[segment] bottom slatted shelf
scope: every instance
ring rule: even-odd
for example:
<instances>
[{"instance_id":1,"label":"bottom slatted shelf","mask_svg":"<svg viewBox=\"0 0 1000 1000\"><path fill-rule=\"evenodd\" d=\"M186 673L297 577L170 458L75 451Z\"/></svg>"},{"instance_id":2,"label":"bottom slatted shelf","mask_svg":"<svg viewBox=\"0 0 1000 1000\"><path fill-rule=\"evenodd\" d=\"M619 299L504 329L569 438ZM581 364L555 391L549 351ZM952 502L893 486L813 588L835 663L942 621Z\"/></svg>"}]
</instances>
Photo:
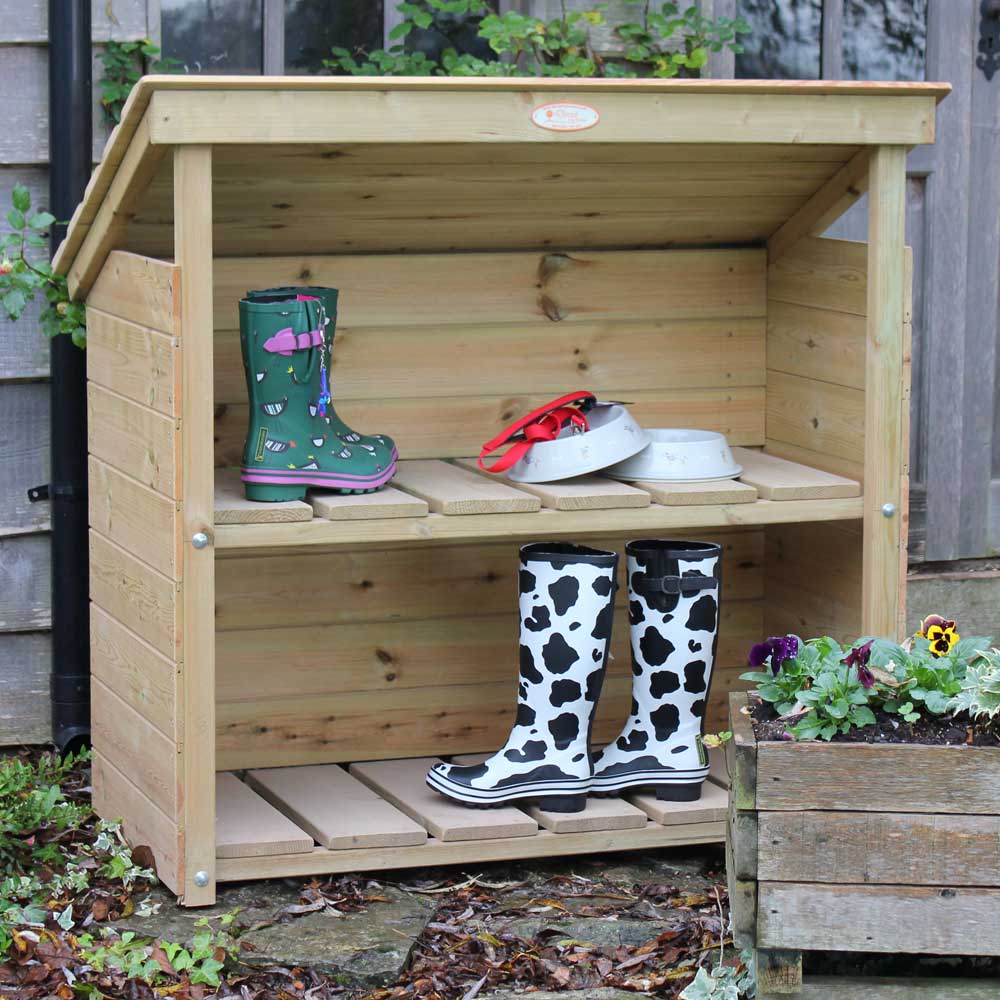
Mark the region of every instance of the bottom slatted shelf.
<instances>
[{"instance_id":1,"label":"bottom slatted shelf","mask_svg":"<svg viewBox=\"0 0 1000 1000\"><path fill-rule=\"evenodd\" d=\"M661 803L652 795L630 794L623 798L591 799L582 814L561 814L511 806L485 810L469 809L450 803L426 787L422 777L435 758L261 769L243 774L220 773L217 785L217 879L222 881L471 863L723 842L727 802L725 770L721 755L712 754L712 770L697 803Z\"/></svg>"}]
</instances>

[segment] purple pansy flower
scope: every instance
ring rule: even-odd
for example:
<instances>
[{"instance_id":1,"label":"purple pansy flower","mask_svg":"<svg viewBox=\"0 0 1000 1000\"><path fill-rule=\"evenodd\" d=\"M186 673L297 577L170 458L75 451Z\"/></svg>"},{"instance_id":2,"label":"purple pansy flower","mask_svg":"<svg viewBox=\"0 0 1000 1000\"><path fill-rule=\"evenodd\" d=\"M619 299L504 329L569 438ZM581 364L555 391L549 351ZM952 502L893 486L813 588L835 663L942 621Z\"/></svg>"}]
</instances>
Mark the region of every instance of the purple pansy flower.
<instances>
[{"instance_id":1,"label":"purple pansy flower","mask_svg":"<svg viewBox=\"0 0 1000 1000\"><path fill-rule=\"evenodd\" d=\"M859 682L867 689L873 687L876 681L875 676L867 666L871 655L872 639L867 642L850 650L844 660L848 666L857 668Z\"/></svg>"},{"instance_id":2,"label":"purple pansy flower","mask_svg":"<svg viewBox=\"0 0 1000 1000\"><path fill-rule=\"evenodd\" d=\"M751 647L748 657L749 665L759 668L769 662L772 674L777 675L785 661L797 655L799 644L797 638L791 635L772 637Z\"/></svg>"}]
</instances>

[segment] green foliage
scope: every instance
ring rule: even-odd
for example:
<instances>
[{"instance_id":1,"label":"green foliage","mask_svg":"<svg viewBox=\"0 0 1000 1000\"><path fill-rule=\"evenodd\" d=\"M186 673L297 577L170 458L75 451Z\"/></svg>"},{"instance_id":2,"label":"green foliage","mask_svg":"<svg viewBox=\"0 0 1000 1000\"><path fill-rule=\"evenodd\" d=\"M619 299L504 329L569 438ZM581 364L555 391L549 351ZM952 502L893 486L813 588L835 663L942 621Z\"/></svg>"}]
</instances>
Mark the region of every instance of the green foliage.
<instances>
[{"instance_id":1,"label":"green foliage","mask_svg":"<svg viewBox=\"0 0 1000 1000\"><path fill-rule=\"evenodd\" d=\"M101 106L107 123L113 125L120 121L123 107L133 87L146 72L163 73L176 72L181 66L181 61L173 58L161 58L160 49L147 38L135 41L108 41L99 54L104 68L100 82L101 92Z\"/></svg>"},{"instance_id":2,"label":"green foliage","mask_svg":"<svg viewBox=\"0 0 1000 1000\"><path fill-rule=\"evenodd\" d=\"M32 210L30 193L23 184L15 184L12 190L11 203L6 219L10 231L0 234L0 307L11 320L17 320L28 304L41 294L47 303L40 316L41 327L48 337L68 334L76 346L83 348L86 343L85 305L70 301L66 278L54 272L43 251L47 244L47 234L55 219L49 212Z\"/></svg>"},{"instance_id":3,"label":"green foliage","mask_svg":"<svg viewBox=\"0 0 1000 1000\"><path fill-rule=\"evenodd\" d=\"M745 673L741 677L756 684L759 696L774 707L779 716L789 717L789 732L797 739L827 739L876 723L875 710L898 715L909 724L919 721L924 715L940 715L966 709L970 702L968 679L974 680L976 689L988 700L992 689L982 687L978 681L986 668L976 662L991 655L979 652L991 643L990 638L975 636L960 639L947 654L936 654L926 639L918 636L901 645L888 640L863 637L846 649L829 636L799 642L796 656L784 659L779 667ZM998 666L995 693L1000 714L1000 670Z\"/></svg>"},{"instance_id":4,"label":"green foliage","mask_svg":"<svg viewBox=\"0 0 1000 1000\"><path fill-rule=\"evenodd\" d=\"M389 49L353 53L337 47L323 65L333 72L353 75L460 76L623 77L652 76L656 77L699 76L711 53L727 48L742 52L737 38L751 29L742 18L704 18L696 4L680 10L678 3L664 2L657 7L644 1L641 20L613 25L613 33L625 44L622 60L606 60L593 50L591 29L607 24L605 2L588 11L563 11L559 17L546 20L513 11L495 14L484 0L413 0L396 5L405 18L389 36L398 43ZM439 62L405 44L415 29L432 29L452 40L455 23L474 26L477 35L487 43L495 58L483 59L450 46L443 51ZM634 6L643 0L626 0Z\"/></svg>"},{"instance_id":5,"label":"green foliage","mask_svg":"<svg viewBox=\"0 0 1000 1000\"><path fill-rule=\"evenodd\" d=\"M991 724L1000 718L1000 649L982 650L979 660L970 664L961 683L961 690L949 700L948 709L953 712L967 712L974 718L985 718Z\"/></svg>"},{"instance_id":6,"label":"green foliage","mask_svg":"<svg viewBox=\"0 0 1000 1000\"><path fill-rule=\"evenodd\" d=\"M679 995L679 1000L748 1000L756 995L754 957L752 949L741 951L739 964L733 965L717 964L709 974L703 966L699 968L694 980Z\"/></svg>"}]
</instances>

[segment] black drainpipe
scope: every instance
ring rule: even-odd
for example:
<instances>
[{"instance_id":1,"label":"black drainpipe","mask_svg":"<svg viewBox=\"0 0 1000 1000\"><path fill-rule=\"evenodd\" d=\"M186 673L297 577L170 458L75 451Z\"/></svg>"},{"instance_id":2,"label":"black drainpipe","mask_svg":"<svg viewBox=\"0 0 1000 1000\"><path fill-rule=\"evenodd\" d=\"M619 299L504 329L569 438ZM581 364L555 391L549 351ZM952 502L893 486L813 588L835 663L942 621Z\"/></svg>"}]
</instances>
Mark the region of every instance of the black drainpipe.
<instances>
[{"instance_id":1,"label":"black drainpipe","mask_svg":"<svg viewBox=\"0 0 1000 1000\"><path fill-rule=\"evenodd\" d=\"M87 465L86 355L62 334L51 341L51 472L52 668L51 683L53 740L61 750L76 750L89 742L90 728L89 675L90 671ZM92 169L92 85L91 0L49 0L50 211L60 220L68 220L82 197ZM66 225L54 225L50 240L53 252L64 237Z\"/></svg>"}]
</instances>

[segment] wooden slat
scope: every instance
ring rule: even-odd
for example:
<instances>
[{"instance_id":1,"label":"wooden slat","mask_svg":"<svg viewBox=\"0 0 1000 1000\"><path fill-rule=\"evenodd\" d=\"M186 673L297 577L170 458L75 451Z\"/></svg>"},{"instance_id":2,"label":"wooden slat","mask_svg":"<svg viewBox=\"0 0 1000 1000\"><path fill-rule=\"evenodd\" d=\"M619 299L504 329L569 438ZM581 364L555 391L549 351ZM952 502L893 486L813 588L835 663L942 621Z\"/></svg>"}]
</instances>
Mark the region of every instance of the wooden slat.
<instances>
[{"instance_id":1,"label":"wooden slat","mask_svg":"<svg viewBox=\"0 0 1000 1000\"><path fill-rule=\"evenodd\" d=\"M987 747L935 746L904 744L882 744L760 743L757 748L758 770L757 807L762 810L857 810L868 812L994 814L1000 791L1000 749ZM859 796L856 790L859 780L864 784L864 796Z\"/></svg>"},{"instance_id":2,"label":"wooden slat","mask_svg":"<svg viewBox=\"0 0 1000 1000\"><path fill-rule=\"evenodd\" d=\"M638 481L634 484L649 494L653 501L661 505L674 506L717 504L732 504L753 503L757 498L758 492L752 485L734 480L713 483L660 483L645 481Z\"/></svg>"},{"instance_id":3,"label":"wooden slat","mask_svg":"<svg viewBox=\"0 0 1000 1000\"><path fill-rule=\"evenodd\" d=\"M791 249L802 238L809 235L820 235L864 194L868 183L867 173L870 152L867 148L863 148L821 187L813 194L811 198L768 239L767 246L769 263L773 263Z\"/></svg>"},{"instance_id":4,"label":"wooden slat","mask_svg":"<svg viewBox=\"0 0 1000 1000\"><path fill-rule=\"evenodd\" d=\"M995 919L1000 902L1000 890L976 888L947 889L904 886L850 886L764 882L758 884L757 946L844 951L895 953L900 949L900 928L905 928L906 948L913 948L917 954L952 955L990 955L1000 953L1000 922Z\"/></svg>"},{"instance_id":5,"label":"wooden slat","mask_svg":"<svg viewBox=\"0 0 1000 1000\"><path fill-rule=\"evenodd\" d=\"M844 812L829 811L773 812L759 812L760 840L768 846L759 857L759 879L771 881L862 884L879 883L915 885L995 886L1000 863L1000 815L934 815L914 813Z\"/></svg>"},{"instance_id":6,"label":"wooden slat","mask_svg":"<svg viewBox=\"0 0 1000 1000\"><path fill-rule=\"evenodd\" d=\"M399 463L394 481L406 491L426 501L431 511L446 515L466 515L528 512L539 511L541 504L537 497L522 492L501 481L489 481L484 477L445 462L432 461L403 461Z\"/></svg>"},{"instance_id":7,"label":"wooden slat","mask_svg":"<svg viewBox=\"0 0 1000 1000\"><path fill-rule=\"evenodd\" d=\"M674 507L652 505L646 508L608 511L541 511L535 514L499 515L480 515L474 518L459 518L433 514L424 519L400 519L354 522L349 527L319 519L303 524L220 526L216 533L217 548L233 550L261 550L305 545L328 546L348 546L355 549L503 539L516 540L543 537L575 537L612 531L620 533L705 530L715 528L791 523L854 520L860 517L864 506L860 497L819 500L797 501L757 501L753 503Z\"/></svg>"},{"instance_id":8,"label":"wooden slat","mask_svg":"<svg viewBox=\"0 0 1000 1000\"><path fill-rule=\"evenodd\" d=\"M833 383L863 390L865 386L864 362L866 342L865 338L866 322L864 317L829 309L823 309L771 299L768 303L767 336L768 369Z\"/></svg>"},{"instance_id":9,"label":"wooden slat","mask_svg":"<svg viewBox=\"0 0 1000 1000\"><path fill-rule=\"evenodd\" d=\"M856 481L863 486L863 476L864 470L863 461L847 459L824 452L818 452L808 448L769 438L766 444L767 453L813 468L818 469Z\"/></svg>"},{"instance_id":10,"label":"wooden slat","mask_svg":"<svg viewBox=\"0 0 1000 1000\"><path fill-rule=\"evenodd\" d=\"M428 769L437 762L436 758L354 763L349 773L370 787L425 828L433 837L443 842L536 836L538 824L520 810L509 805L487 810L468 808L449 801L427 786L424 779Z\"/></svg>"},{"instance_id":11,"label":"wooden slat","mask_svg":"<svg viewBox=\"0 0 1000 1000\"><path fill-rule=\"evenodd\" d=\"M728 792L713 782L705 781L702 786L701 798L693 802L671 802L657 800L655 793L629 794L629 800L654 822L666 825L675 825L691 823L725 823L728 801Z\"/></svg>"},{"instance_id":12,"label":"wooden slat","mask_svg":"<svg viewBox=\"0 0 1000 1000\"><path fill-rule=\"evenodd\" d=\"M88 386L88 445L90 453L108 464L167 497L174 497L178 493L180 453L180 436L175 420L90 382Z\"/></svg>"},{"instance_id":13,"label":"wooden slat","mask_svg":"<svg viewBox=\"0 0 1000 1000\"><path fill-rule=\"evenodd\" d=\"M687 320L581 320L555 323L544 317L531 322L503 322L503 317L453 325L448 304L454 296L463 297L463 284L454 275L446 289L427 287L420 298L435 298L440 321L423 325L416 336L407 320L378 327L366 321L375 303L360 301L350 286L343 286L343 304L335 339L333 386L336 406L350 418L353 399L451 397L459 386L462 394L504 397L515 385L518 392L556 397L581 379L598 394L626 388L630 393L656 389L735 388L764 385L764 321L760 318L712 318L710 314ZM247 396L237 331L219 328L215 335L216 402L243 403ZM502 364L483 364L486 357L502 358ZM859 338L863 357L864 331L862 322ZM669 353L670 365L661 364L665 353ZM378 356L379 365L371 364L371 357Z\"/></svg>"},{"instance_id":14,"label":"wooden slat","mask_svg":"<svg viewBox=\"0 0 1000 1000\"><path fill-rule=\"evenodd\" d=\"M800 240L788 251L768 268L768 299L850 313L865 316L868 311L867 289L868 285L867 266L868 248L866 244L823 238L807 237Z\"/></svg>"},{"instance_id":15,"label":"wooden slat","mask_svg":"<svg viewBox=\"0 0 1000 1000\"><path fill-rule=\"evenodd\" d=\"M644 829L568 834L555 834L543 829L533 836L517 837L506 836L488 840L441 842L431 838L426 845L399 848L389 851L354 850L348 851L329 851L319 848L310 853L266 858L220 860L217 867L219 880L228 882L280 877L307 876L345 872L387 870L430 865L479 865L493 861L510 861L527 858L596 854L629 850L653 850L664 847L721 842L725 830L720 824L688 824L669 828L648 822Z\"/></svg>"},{"instance_id":16,"label":"wooden slat","mask_svg":"<svg viewBox=\"0 0 1000 1000\"><path fill-rule=\"evenodd\" d=\"M408 459L462 457L478 453L484 440L496 435L518 417L552 400L553 393L540 395L452 396L431 400L404 396L348 401L337 410L352 426L393 436L401 455ZM626 385L602 389L602 395L609 399L625 398L630 402L629 411L639 424L650 427L695 426L725 434L730 444L756 446L765 442L765 393L763 387L672 389L630 391ZM217 466L234 466L241 462L248 421L248 405L235 403L220 407L215 424Z\"/></svg>"},{"instance_id":17,"label":"wooden slat","mask_svg":"<svg viewBox=\"0 0 1000 1000\"><path fill-rule=\"evenodd\" d=\"M767 379L766 415L768 440L783 441L819 452L825 452L850 461L862 461L864 456L866 392L813 379L769 371Z\"/></svg>"},{"instance_id":18,"label":"wooden slat","mask_svg":"<svg viewBox=\"0 0 1000 1000\"><path fill-rule=\"evenodd\" d=\"M215 854L211 849L215 824L215 690L214 581L215 555L211 545L197 550L190 540L200 532L212 537L214 528L213 407L213 361L210 342L213 314L212 173L211 146L191 146L173 151L175 253L181 276L180 302L181 376L181 458L179 471L183 485L181 519L183 588L179 599L183 634L179 695L179 708L185 725L180 767L184 788L182 824L185 832L184 901L187 905L207 905L215 902Z\"/></svg>"},{"instance_id":19,"label":"wooden slat","mask_svg":"<svg viewBox=\"0 0 1000 1000\"><path fill-rule=\"evenodd\" d=\"M314 846L312 837L299 828L289 819L232 774L223 772L215 775L215 856L222 858L254 857L264 855L281 855L311 852Z\"/></svg>"},{"instance_id":20,"label":"wooden slat","mask_svg":"<svg viewBox=\"0 0 1000 1000\"><path fill-rule=\"evenodd\" d=\"M180 644L177 598L177 585L161 574L151 569L117 545L92 530L90 536L90 598L110 615L139 635L171 660L176 659Z\"/></svg>"},{"instance_id":21,"label":"wooden slat","mask_svg":"<svg viewBox=\"0 0 1000 1000\"><path fill-rule=\"evenodd\" d=\"M772 500L799 500L859 496L861 492L860 486L857 482L764 453L743 448L735 448L732 455L743 468L740 480L754 487L761 498Z\"/></svg>"},{"instance_id":22,"label":"wooden slat","mask_svg":"<svg viewBox=\"0 0 1000 1000\"><path fill-rule=\"evenodd\" d=\"M85 298L111 250L120 245L134 211L165 152L165 147L151 144L148 111L139 123L90 227L67 273L68 289L73 298Z\"/></svg>"},{"instance_id":23,"label":"wooden slat","mask_svg":"<svg viewBox=\"0 0 1000 1000\"><path fill-rule=\"evenodd\" d=\"M87 374L90 381L168 416L177 414L179 367L177 360L178 341L173 337L102 312L92 305L87 309Z\"/></svg>"},{"instance_id":24,"label":"wooden slat","mask_svg":"<svg viewBox=\"0 0 1000 1000\"><path fill-rule=\"evenodd\" d=\"M180 307L178 283L178 269L171 264L137 254L114 250L109 255L87 297L88 305L103 312L167 334L175 334Z\"/></svg>"},{"instance_id":25,"label":"wooden slat","mask_svg":"<svg viewBox=\"0 0 1000 1000\"><path fill-rule=\"evenodd\" d=\"M177 817L180 803L177 768L177 749L173 739L167 737L130 707L96 676L91 682L91 730L94 749L129 778L139 791L169 817Z\"/></svg>"},{"instance_id":26,"label":"wooden slat","mask_svg":"<svg viewBox=\"0 0 1000 1000\"><path fill-rule=\"evenodd\" d=\"M179 568L180 544L176 503L91 456L88 463L89 477L88 501L90 526L171 579L175 579Z\"/></svg>"},{"instance_id":27,"label":"wooden slat","mask_svg":"<svg viewBox=\"0 0 1000 1000\"><path fill-rule=\"evenodd\" d=\"M348 521L403 517L425 517L430 509L426 501L388 485L374 493L342 495L326 491L312 490L307 497L316 516L334 521Z\"/></svg>"},{"instance_id":28,"label":"wooden slat","mask_svg":"<svg viewBox=\"0 0 1000 1000\"><path fill-rule=\"evenodd\" d=\"M4 695L0 705L0 746L14 746L24 744L52 743L52 716L51 693L52 654L50 633L38 631L22 633L0 632L0 662L13 665L4 678Z\"/></svg>"},{"instance_id":29,"label":"wooden slat","mask_svg":"<svg viewBox=\"0 0 1000 1000\"><path fill-rule=\"evenodd\" d=\"M730 728L734 736L725 746L727 767L730 783L730 802L735 809L756 809L757 775L757 746L750 718L746 713L747 699L746 694L734 693L729 697L730 713Z\"/></svg>"},{"instance_id":30,"label":"wooden slat","mask_svg":"<svg viewBox=\"0 0 1000 1000\"><path fill-rule=\"evenodd\" d=\"M854 976L806 976L800 991L795 994L801 1000L871 1000L874 996L881 1000L971 1000L989 1000L1000 993L1000 980L975 978L936 978L905 976L896 977ZM776 994L758 995L759 1000L775 1000Z\"/></svg>"},{"instance_id":31,"label":"wooden slat","mask_svg":"<svg viewBox=\"0 0 1000 1000\"><path fill-rule=\"evenodd\" d=\"M382 621L389 617L401 621L444 616L454 618L512 611L519 562L517 546L505 540L458 546L374 550L370 552L296 552L292 558L282 553L219 559L217 570L216 621L219 631L237 628L258 629L272 627L287 628ZM721 530L712 534L723 547L726 605L742 599L761 597L764 538L762 531ZM621 550L623 537L609 533L608 514L592 513L597 522L586 535L592 547ZM561 513L511 516L508 521L541 521L540 534L530 536L546 538L551 521L572 515ZM623 608L627 602L627 593L620 589L616 602ZM368 522L346 526L359 532ZM687 529L680 537L703 537ZM308 648L308 636L300 637L304 648ZM247 530L267 531L263 524ZM464 596L460 603L453 598L457 592Z\"/></svg>"},{"instance_id":32,"label":"wooden slat","mask_svg":"<svg viewBox=\"0 0 1000 1000\"><path fill-rule=\"evenodd\" d=\"M525 99L510 91L483 92L471 101L461 94L445 90L399 94L388 100L380 93L343 90L333 102L323 93L303 91L292 96L276 88L270 91L188 92L157 90L150 103L151 138L154 143L263 143L340 141L361 143L382 141L388 134L397 142L570 142L584 146L597 142L633 142L639 136L652 142L815 143L883 142L909 144L933 141L934 100L924 96L849 96L829 93L818 97L799 95L795 100L768 94L732 93L721 99L715 94L591 92L586 99L601 111L600 126L560 137L533 125ZM579 88L570 86L555 94L548 92L536 101L573 100Z\"/></svg>"},{"instance_id":33,"label":"wooden slat","mask_svg":"<svg viewBox=\"0 0 1000 1000\"><path fill-rule=\"evenodd\" d=\"M553 483L534 484L530 483L515 483L516 490L537 496L545 507L558 510L583 510L644 507L649 505L650 499L648 492L596 475L588 475ZM478 467L476 459L457 459L454 464L463 469L486 476ZM506 481L504 475L488 476L489 480L502 483Z\"/></svg>"},{"instance_id":34,"label":"wooden slat","mask_svg":"<svg viewBox=\"0 0 1000 1000\"><path fill-rule=\"evenodd\" d=\"M214 492L214 524L227 524L281 523L312 520L313 508L307 503L299 501L256 502L247 500L238 469L216 469Z\"/></svg>"},{"instance_id":35,"label":"wooden slat","mask_svg":"<svg viewBox=\"0 0 1000 1000\"><path fill-rule=\"evenodd\" d=\"M391 848L424 844L427 840L426 830L381 798L367 786L336 764L292 768L275 768L249 771L246 776L246 784L307 833L321 846L331 850Z\"/></svg>"},{"instance_id":36,"label":"wooden slat","mask_svg":"<svg viewBox=\"0 0 1000 1000\"><path fill-rule=\"evenodd\" d=\"M577 813L564 813L545 810L531 804L526 811L541 827L557 834L605 831L610 830L617 831L644 828L647 824L647 813L619 798L603 798L589 797L584 809Z\"/></svg>"},{"instance_id":37,"label":"wooden slat","mask_svg":"<svg viewBox=\"0 0 1000 1000\"><path fill-rule=\"evenodd\" d=\"M697 250L546 253L464 253L460 273L451 254L215 258L215 329L238 330L238 301L248 288L307 283L336 286L344 291L338 304L339 320L345 328L480 324L488 316L491 323L529 323L541 320L580 322L763 317L765 313L765 258L762 250Z\"/></svg>"},{"instance_id":38,"label":"wooden slat","mask_svg":"<svg viewBox=\"0 0 1000 1000\"><path fill-rule=\"evenodd\" d=\"M175 740L177 736L176 693L176 666L136 634L95 604L91 604L91 673L168 738Z\"/></svg>"},{"instance_id":39,"label":"wooden slat","mask_svg":"<svg viewBox=\"0 0 1000 1000\"><path fill-rule=\"evenodd\" d=\"M157 876L172 892L177 892L181 883L179 846L181 835L174 818L164 812L142 792L95 747L92 754L93 807L100 817L109 821L122 820L124 833L132 847L143 845L151 847Z\"/></svg>"},{"instance_id":40,"label":"wooden slat","mask_svg":"<svg viewBox=\"0 0 1000 1000\"><path fill-rule=\"evenodd\" d=\"M901 638L901 608L905 583L906 542L903 499L907 465L909 405L904 390L905 377L903 351L905 312L904 273L905 253L906 150L894 147L879 147L872 155L870 173L867 311L868 316L864 434L870 444L865 451L865 542L862 581L864 633ZM895 507L895 516L885 517L882 509L887 503Z\"/></svg>"}]
</instances>

